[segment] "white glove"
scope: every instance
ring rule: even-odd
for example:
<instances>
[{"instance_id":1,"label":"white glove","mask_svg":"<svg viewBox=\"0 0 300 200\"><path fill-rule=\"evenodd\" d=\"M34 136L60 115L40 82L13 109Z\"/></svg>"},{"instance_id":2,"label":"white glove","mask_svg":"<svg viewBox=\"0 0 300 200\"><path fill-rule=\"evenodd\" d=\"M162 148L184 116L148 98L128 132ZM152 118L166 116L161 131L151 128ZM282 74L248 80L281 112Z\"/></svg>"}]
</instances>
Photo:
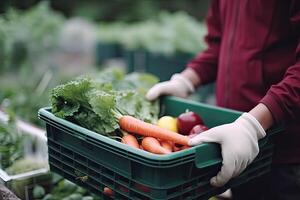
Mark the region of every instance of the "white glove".
<instances>
[{"instance_id":1,"label":"white glove","mask_svg":"<svg viewBox=\"0 0 300 200\"><path fill-rule=\"evenodd\" d=\"M233 177L237 176L252 162L259 152L258 140L264 137L266 133L258 121L251 114L247 113L243 113L237 120L232 123L227 124L215 127L208 130L194 137L189 140L189 145L192 146L200 144L204 142L212 142L219 143L221 147L223 161L222 163L223 165L220 172L214 177L210 181L212 185L218 187L222 186L226 183Z\"/></svg>"},{"instance_id":2,"label":"white glove","mask_svg":"<svg viewBox=\"0 0 300 200\"><path fill-rule=\"evenodd\" d=\"M162 82L155 85L150 89L146 95L146 98L149 100L153 100L157 98L161 95L171 95L184 98L188 96L191 93L195 91L194 87L190 80L179 74L174 74L169 81Z\"/></svg>"}]
</instances>

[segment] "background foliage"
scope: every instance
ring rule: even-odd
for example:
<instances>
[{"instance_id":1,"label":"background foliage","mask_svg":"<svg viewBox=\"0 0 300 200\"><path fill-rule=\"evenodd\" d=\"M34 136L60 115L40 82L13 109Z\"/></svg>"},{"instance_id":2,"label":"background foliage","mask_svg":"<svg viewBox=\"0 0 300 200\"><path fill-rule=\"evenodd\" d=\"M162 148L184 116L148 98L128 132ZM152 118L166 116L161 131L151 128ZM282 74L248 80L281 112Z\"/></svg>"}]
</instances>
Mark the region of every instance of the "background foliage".
<instances>
[{"instance_id":1,"label":"background foliage","mask_svg":"<svg viewBox=\"0 0 300 200\"><path fill-rule=\"evenodd\" d=\"M51 0L50 3L52 7L56 10L62 11L67 17L72 16L82 16L98 21L113 21L120 20L128 22L129 21L136 21L143 20L151 18L156 15L159 10L164 10L172 12L179 11L185 11L189 14L200 20L204 18L206 14L207 9L209 5L210 0L203 0L199 1L195 0L130 0L88 0L84 1L78 0ZM4 0L0 2L0 12L4 12L10 7L15 7L21 9L27 9L41 1L39 0Z\"/></svg>"}]
</instances>

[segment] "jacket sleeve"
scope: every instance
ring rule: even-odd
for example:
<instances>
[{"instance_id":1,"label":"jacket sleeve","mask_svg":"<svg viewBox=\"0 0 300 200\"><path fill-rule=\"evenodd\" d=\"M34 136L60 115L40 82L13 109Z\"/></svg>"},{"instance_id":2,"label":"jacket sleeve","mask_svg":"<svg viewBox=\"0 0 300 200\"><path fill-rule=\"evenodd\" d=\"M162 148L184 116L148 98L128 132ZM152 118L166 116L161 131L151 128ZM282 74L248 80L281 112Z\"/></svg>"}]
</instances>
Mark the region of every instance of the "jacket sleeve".
<instances>
[{"instance_id":1,"label":"jacket sleeve","mask_svg":"<svg viewBox=\"0 0 300 200\"><path fill-rule=\"evenodd\" d=\"M205 37L205 41L207 44L207 49L199 54L187 64L187 67L195 70L199 76L201 80L201 84L203 84L215 81L217 73L218 61L220 47L222 31L221 30L220 12L219 5L219 0L213 0L207 15L206 22L207 27L208 31L207 35Z\"/></svg>"},{"instance_id":2,"label":"jacket sleeve","mask_svg":"<svg viewBox=\"0 0 300 200\"><path fill-rule=\"evenodd\" d=\"M300 4L295 0L291 7L293 8L291 12L292 12L290 16L291 27L293 27L293 32L297 34L298 40L298 45L296 49L296 63L288 68L285 74L283 79L277 84L272 86L264 97L260 102L266 105L271 112L276 123L277 122L284 122L295 118L300 116Z\"/></svg>"}]
</instances>

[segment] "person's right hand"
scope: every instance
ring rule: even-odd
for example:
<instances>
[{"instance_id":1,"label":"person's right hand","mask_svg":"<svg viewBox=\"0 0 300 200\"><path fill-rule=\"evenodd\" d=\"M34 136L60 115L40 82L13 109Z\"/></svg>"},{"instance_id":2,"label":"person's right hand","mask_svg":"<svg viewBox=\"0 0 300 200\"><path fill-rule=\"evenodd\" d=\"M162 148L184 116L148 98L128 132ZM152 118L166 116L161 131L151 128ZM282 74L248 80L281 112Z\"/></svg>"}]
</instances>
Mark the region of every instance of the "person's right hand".
<instances>
[{"instance_id":1,"label":"person's right hand","mask_svg":"<svg viewBox=\"0 0 300 200\"><path fill-rule=\"evenodd\" d=\"M155 85L147 92L146 97L149 100L154 100L160 96L163 95L170 95L184 98L188 96L190 93L194 92L195 89L193 85L190 80L189 80L180 74L174 74L169 81L162 82Z\"/></svg>"}]
</instances>

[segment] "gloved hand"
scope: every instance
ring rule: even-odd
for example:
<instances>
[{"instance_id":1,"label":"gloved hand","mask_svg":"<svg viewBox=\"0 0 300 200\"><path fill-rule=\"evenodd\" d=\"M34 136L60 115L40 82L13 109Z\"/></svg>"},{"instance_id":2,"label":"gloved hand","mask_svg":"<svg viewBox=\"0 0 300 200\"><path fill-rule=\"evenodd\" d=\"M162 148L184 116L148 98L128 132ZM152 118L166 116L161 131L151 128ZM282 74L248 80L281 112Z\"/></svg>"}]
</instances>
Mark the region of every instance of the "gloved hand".
<instances>
[{"instance_id":1,"label":"gloved hand","mask_svg":"<svg viewBox=\"0 0 300 200\"><path fill-rule=\"evenodd\" d=\"M189 144L191 146L197 145L206 142L215 142L220 144L221 148L223 161L223 165L220 172L214 177L210 181L211 185L219 187L224 185L226 183L233 177L237 176L250 164L259 153L258 140L264 137L266 133L258 121L251 114L247 113L243 113L237 120L232 123L227 124L215 127L208 130L190 139Z\"/></svg>"},{"instance_id":2,"label":"gloved hand","mask_svg":"<svg viewBox=\"0 0 300 200\"><path fill-rule=\"evenodd\" d=\"M162 82L155 85L150 89L146 95L146 98L149 100L153 100L157 98L161 95L171 95L184 98L188 96L191 93L195 91L193 84L186 78L183 76L179 74L174 74L169 81Z\"/></svg>"}]
</instances>

